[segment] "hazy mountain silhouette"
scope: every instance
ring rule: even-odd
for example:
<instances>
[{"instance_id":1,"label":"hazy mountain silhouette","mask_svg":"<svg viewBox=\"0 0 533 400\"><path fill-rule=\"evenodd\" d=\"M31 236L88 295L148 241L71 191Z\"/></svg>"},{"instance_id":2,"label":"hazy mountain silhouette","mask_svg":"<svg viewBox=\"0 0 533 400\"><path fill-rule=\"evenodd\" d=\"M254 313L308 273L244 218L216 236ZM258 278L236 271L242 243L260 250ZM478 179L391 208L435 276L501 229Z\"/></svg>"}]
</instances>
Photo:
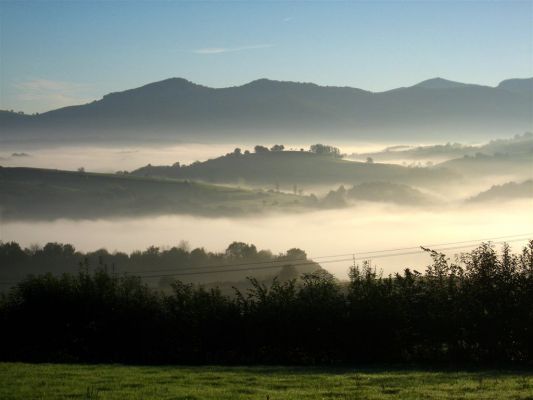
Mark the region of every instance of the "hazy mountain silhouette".
<instances>
[{"instance_id":1,"label":"hazy mountain silhouette","mask_svg":"<svg viewBox=\"0 0 533 400\"><path fill-rule=\"evenodd\" d=\"M523 79L511 79L502 81L498 86L498 88L518 93L523 93L532 96L533 94L533 78L527 78Z\"/></svg>"},{"instance_id":2,"label":"hazy mountain silhouette","mask_svg":"<svg viewBox=\"0 0 533 400\"><path fill-rule=\"evenodd\" d=\"M133 89L109 94L89 104L67 107L32 116L6 112L0 112L0 141L41 140L89 141L98 140L231 140L236 138L273 137L318 137L354 139L429 138L440 138L451 133L465 137L490 133L520 133L532 129L533 78L506 80L496 87L465 84L438 78L428 80L413 86L377 93L346 87L319 86L311 83L284 82L260 79L241 86L216 89L196 84L180 78L172 78Z\"/></svg>"},{"instance_id":3,"label":"hazy mountain silhouette","mask_svg":"<svg viewBox=\"0 0 533 400\"><path fill-rule=\"evenodd\" d=\"M475 85L462 83L448 80L439 77L423 81L413 86L414 87L418 87L430 89L448 89L452 88L469 87L478 86L480 85Z\"/></svg>"}]
</instances>

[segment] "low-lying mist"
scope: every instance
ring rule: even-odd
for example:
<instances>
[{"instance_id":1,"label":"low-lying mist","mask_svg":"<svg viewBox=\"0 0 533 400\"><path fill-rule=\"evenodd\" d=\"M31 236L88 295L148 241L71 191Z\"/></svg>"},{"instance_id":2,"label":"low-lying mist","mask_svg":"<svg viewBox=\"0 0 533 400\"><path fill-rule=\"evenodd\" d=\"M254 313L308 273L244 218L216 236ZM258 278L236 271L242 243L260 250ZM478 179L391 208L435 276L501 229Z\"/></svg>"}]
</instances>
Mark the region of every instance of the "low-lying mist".
<instances>
[{"instance_id":1,"label":"low-lying mist","mask_svg":"<svg viewBox=\"0 0 533 400\"><path fill-rule=\"evenodd\" d=\"M67 170L75 170L82 167L89 171L98 172L113 172L121 170L133 170L148 164L159 165L171 165L176 162L183 164L189 164L195 161L203 161L231 152L236 148L253 151L254 145L259 144L271 147L274 143L244 143L183 143L150 145L144 144L123 146L113 145L54 146L50 147L25 144L16 145L10 144L2 145L0 152L0 165L8 167L24 167L47 168ZM379 151L385 147L386 143L372 143L368 142L352 143L336 143L331 143L341 148L344 153ZM290 143L284 142L285 148L298 150L302 148L307 149L311 143ZM414 146L422 143L410 144ZM397 160L399 164L404 160Z\"/></svg>"},{"instance_id":2,"label":"low-lying mist","mask_svg":"<svg viewBox=\"0 0 533 400\"><path fill-rule=\"evenodd\" d=\"M223 251L232 241L243 241L274 252L283 252L290 248L297 247L307 251L309 258L343 254L350 258L353 253L356 258L367 257L386 273L399 271L406 267L422 268L431 261L425 253L407 254L399 250L394 257L381 257L385 254L375 253L370 257L366 252L473 240L472 247L476 246L480 240L532 232L533 222L533 199L484 206L466 205L458 207L423 208L399 207L390 205L362 204L348 209L316 211L293 215L275 214L260 217L236 218L203 218L177 215L140 218L88 220L83 221L59 220L52 222L11 222L2 224L0 228L0 240L18 242L24 246L49 242L71 243L78 249L86 251L104 248L110 251L129 251L148 248L151 244L162 247L178 245L183 239L193 247L203 247L211 251ZM352 261L330 262L326 259L317 259L324 267L341 278L345 278ZM446 250L452 256L469 248ZM523 241L510 243L517 249ZM441 247L456 247L458 244Z\"/></svg>"},{"instance_id":3,"label":"low-lying mist","mask_svg":"<svg viewBox=\"0 0 533 400\"><path fill-rule=\"evenodd\" d=\"M204 160L215 157L233 150L235 146L220 144L181 144L168 146L157 146L99 147L95 146L36 148L20 146L10 147L3 147L0 153L0 165L8 167L25 167L46 168L66 170L76 170L81 167L89 171L110 173L122 170L132 170L151 163L155 165L161 164L170 165L178 161L187 164L199 160Z\"/></svg>"}]
</instances>

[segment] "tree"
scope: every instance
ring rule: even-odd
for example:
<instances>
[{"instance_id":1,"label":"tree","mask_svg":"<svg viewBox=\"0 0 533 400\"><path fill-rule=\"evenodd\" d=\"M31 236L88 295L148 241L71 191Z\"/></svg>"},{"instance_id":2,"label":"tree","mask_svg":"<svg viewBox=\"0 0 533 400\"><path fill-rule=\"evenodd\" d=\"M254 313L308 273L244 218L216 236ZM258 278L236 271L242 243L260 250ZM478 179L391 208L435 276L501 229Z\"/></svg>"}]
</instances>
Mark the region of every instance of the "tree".
<instances>
[{"instance_id":1,"label":"tree","mask_svg":"<svg viewBox=\"0 0 533 400\"><path fill-rule=\"evenodd\" d=\"M286 255L289 260L294 260L299 261L306 260L307 256L306 252L298 248L294 248L287 250Z\"/></svg>"},{"instance_id":2,"label":"tree","mask_svg":"<svg viewBox=\"0 0 533 400\"><path fill-rule=\"evenodd\" d=\"M372 164L373 162L374 164L374 161L372 157L367 157L366 159L366 163Z\"/></svg>"},{"instance_id":3,"label":"tree","mask_svg":"<svg viewBox=\"0 0 533 400\"><path fill-rule=\"evenodd\" d=\"M269 152L269 149L267 147L259 145L256 145L254 148L255 153L259 154L260 153L264 153Z\"/></svg>"},{"instance_id":4,"label":"tree","mask_svg":"<svg viewBox=\"0 0 533 400\"><path fill-rule=\"evenodd\" d=\"M272 146L270 150L274 152L278 152L283 151L285 147L283 146L285 145L280 144L276 144Z\"/></svg>"},{"instance_id":5,"label":"tree","mask_svg":"<svg viewBox=\"0 0 533 400\"><path fill-rule=\"evenodd\" d=\"M337 147L321 144L315 144L310 146L310 152L319 155L330 155L336 157L341 157L341 155L340 151Z\"/></svg>"},{"instance_id":6,"label":"tree","mask_svg":"<svg viewBox=\"0 0 533 400\"><path fill-rule=\"evenodd\" d=\"M257 249L255 245L251 244L251 245L241 242L232 242L228 247L225 252L227 256L231 258L242 259L251 258L257 256Z\"/></svg>"}]
</instances>

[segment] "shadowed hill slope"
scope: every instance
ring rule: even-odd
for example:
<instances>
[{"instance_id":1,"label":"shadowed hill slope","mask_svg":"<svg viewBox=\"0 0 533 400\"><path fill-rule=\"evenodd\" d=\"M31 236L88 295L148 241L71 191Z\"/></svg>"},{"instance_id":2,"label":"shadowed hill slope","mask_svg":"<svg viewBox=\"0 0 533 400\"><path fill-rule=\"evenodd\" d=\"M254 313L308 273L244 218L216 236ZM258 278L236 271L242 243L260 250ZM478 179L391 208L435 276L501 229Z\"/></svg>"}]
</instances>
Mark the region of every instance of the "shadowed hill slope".
<instances>
[{"instance_id":1,"label":"shadowed hill slope","mask_svg":"<svg viewBox=\"0 0 533 400\"><path fill-rule=\"evenodd\" d=\"M240 215L271 210L292 209L314 205L314 199L310 197L247 190L186 181L177 181L116 175L24 168L0 168L0 207L3 219L45 219L68 218L80 219L100 217L133 216L152 214L186 213L190 214L219 216L228 215Z\"/></svg>"}]
</instances>

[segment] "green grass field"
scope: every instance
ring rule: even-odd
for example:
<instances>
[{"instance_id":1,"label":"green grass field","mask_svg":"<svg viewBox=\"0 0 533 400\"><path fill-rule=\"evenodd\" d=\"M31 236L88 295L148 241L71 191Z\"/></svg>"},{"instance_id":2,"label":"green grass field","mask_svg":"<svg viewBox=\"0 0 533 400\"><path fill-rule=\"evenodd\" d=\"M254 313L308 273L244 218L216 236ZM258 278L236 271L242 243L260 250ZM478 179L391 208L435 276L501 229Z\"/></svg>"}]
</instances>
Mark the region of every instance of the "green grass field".
<instances>
[{"instance_id":1,"label":"green grass field","mask_svg":"<svg viewBox=\"0 0 533 400\"><path fill-rule=\"evenodd\" d=\"M175 399L218 399L261 399L265 400L292 399L518 399L533 399L533 372L498 371L456 372L385 369L361 369L258 367L184 367L166 366L162 367L106 365L66 365L44 364L0 363L0 399L6 400L55 399Z\"/></svg>"}]
</instances>

